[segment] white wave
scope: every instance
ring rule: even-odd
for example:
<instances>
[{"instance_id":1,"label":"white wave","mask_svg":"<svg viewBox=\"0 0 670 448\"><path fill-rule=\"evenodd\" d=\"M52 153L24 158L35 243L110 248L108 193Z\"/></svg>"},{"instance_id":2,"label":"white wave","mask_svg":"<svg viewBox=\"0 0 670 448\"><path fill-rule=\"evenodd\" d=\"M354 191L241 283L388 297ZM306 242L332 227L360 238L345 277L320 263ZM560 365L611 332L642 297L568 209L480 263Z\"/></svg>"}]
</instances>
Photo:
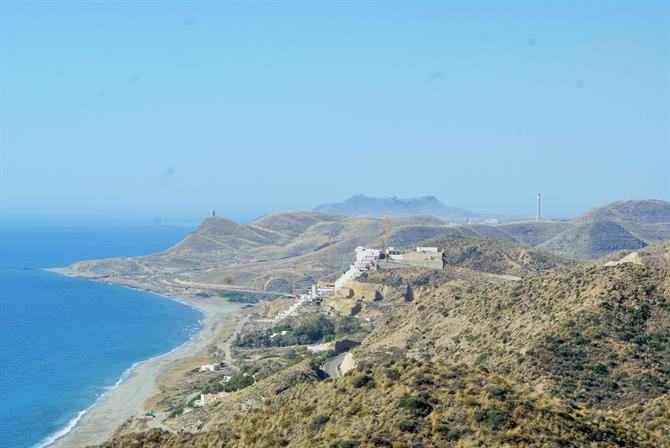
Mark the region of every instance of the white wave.
<instances>
[{"instance_id":1,"label":"white wave","mask_svg":"<svg viewBox=\"0 0 670 448\"><path fill-rule=\"evenodd\" d=\"M117 387L127 379L135 368L141 364L165 356L167 356L193 341L196 336L206 327L203 322L206 312L193 305L185 302L178 298L160 294L149 290L120 285L112 285L134 290L153 295L166 300L176 301L184 305L197 311L201 314L201 319L198 320L199 326L190 336L188 340L168 352L133 364L123 372L119 379L113 386L106 387L93 404L87 408L79 412L75 417L70 420L66 426L34 445L34 448L44 448L52 444L69 433L76 425L83 416L105 398L107 393Z\"/></svg>"},{"instance_id":2,"label":"white wave","mask_svg":"<svg viewBox=\"0 0 670 448\"><path fill-rule=\"evenodd\" d=\"M198 331L194 332L190 338L182 344L163 354L141 361L133 363L130 367L125 370L115 384L104 388L104 392L100 394L96 400L92 405L78 413L75 417L70 420L66 426L34 445L33 448L43 448L47 447L66 435L73 429L82 417L104 399L108 392L117 387L130 377L133 370L141 364L169 355L193 341L194 337L204 328L202 325Z\"/></svg>"},{"instance_id":3,"label":"white wave","mask_svg":"<svg viewBox=\"0 0 670 448\"><path fill-rule=\"evenodd\" d=\"M48 446L52 444L57 440L64 436L71 431L86 412L87 412L96 405L98 401L96 399L96 402L88 408L79 412L75 417L71 419L65 427L59 430L55 433L47 437L35 445L34 444L34 448L43 448Z\"/></svg>"}]
</instances>

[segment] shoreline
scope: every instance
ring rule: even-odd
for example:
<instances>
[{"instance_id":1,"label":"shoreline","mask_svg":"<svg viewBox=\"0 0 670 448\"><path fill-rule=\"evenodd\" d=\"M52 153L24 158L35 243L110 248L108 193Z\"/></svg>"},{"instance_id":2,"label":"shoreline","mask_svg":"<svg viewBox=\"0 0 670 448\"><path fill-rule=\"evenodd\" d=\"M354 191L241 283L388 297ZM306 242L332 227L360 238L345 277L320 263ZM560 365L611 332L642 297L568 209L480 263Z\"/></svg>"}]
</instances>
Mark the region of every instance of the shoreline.
<instances>
[{"instance_id":1,"label":"shoreline","mask_svg":"<svg viewBox=\"0 0 670 448\"><path fill-rule=\"evenodd\" d=\"M59 448L78 447L103 443L122 424L130 417L144 415L144 402L160 392L157 382L160 375L171 365L178 360L194 356L214 342L226 325L226 321L235 316L240 317L241 304L191 297L174 297L143 288L129 287L143 292L154 294L166 300L172 300L197 309L204 315L199 321L203 328L188 340L168 352L133 364L125 370L115 385L104 391L98 399L89 407L81 411L62 428L38 443L35 447L46 448ZM96 281L95 279L66 274L61 271L48 269L48 271L85 280ZM127 286L104 282L121 288Z\"/></svg>"}]
</instances>

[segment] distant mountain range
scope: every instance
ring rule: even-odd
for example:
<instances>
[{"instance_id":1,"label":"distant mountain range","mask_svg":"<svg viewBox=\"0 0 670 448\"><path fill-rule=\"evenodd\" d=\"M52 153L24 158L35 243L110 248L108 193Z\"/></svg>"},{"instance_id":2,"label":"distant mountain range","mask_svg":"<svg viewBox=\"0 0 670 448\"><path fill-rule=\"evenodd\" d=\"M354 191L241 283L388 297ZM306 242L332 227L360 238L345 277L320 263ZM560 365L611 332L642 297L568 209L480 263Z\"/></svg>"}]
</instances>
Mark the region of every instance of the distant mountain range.
<instances>
[{"instance_id":1,"label":"distant mountain range","mask_svg":"<svg viewBox=\"0 0 670 448\"><path fill-rule=\"evenodd\" d=\"M387 215L404 216L412 216L421 215L437 217L448 223L460 224L467 223L482 223L493 224L513 219L513 217L478 213L456 207L447 206L433 196L405 199L394 197L381 198L362 195L355 195L342 202L317 206L314 211L327 211L345 215L371 217L379 217Z\"/></svg>"}]
</instances>

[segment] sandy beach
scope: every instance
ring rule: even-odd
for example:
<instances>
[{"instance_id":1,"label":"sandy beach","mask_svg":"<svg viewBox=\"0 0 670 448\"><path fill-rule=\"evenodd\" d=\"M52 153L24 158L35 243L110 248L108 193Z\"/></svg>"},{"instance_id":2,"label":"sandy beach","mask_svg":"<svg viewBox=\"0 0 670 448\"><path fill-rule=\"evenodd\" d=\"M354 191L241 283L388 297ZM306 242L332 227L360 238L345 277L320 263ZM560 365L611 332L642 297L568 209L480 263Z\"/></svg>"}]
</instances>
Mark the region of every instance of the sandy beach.
<instances>
[{"instance_id":1,"label":"sandy beach","mask_svg":"<svg viewBox=\"0 0 670 448\"><path fill-rule=\"evenodd\" d=\"M188 342L171 352L142 362L133 368L127 379L106 393L104 397L85 413L68 433L48 446L53 447L80 447L104 442L114 430L131 416L140 416L144 414L144 402L158 392L157 377L174 362L187 357L194 356L212 343L231 322L230 317L240 313L240 305L218 300L193 298L177 299L183 302L196 307L204 313L202 321L203 329Z\"/></svg>"}]
</instances>

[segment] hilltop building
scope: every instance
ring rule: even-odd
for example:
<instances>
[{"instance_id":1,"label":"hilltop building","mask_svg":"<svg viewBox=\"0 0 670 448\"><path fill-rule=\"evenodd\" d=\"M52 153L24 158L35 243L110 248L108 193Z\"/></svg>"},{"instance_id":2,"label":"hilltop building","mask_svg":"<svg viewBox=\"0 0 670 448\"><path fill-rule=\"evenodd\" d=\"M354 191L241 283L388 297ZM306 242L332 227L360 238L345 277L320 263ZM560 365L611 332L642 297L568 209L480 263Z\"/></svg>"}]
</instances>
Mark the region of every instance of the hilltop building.
<instances>
[{"instance_id":1,"label":"hilltop building","mask_svg":"<svg viewBox=\"0 0 670 448\"><path fill-rule=\"evenodd\" d=\"M389 247L383 257L383 250L367 248L360 246L355 249L355 262L333 283L320 281L312 286L310 292L300 298L319 303L322 299L334 295L348 283L358 277L365 272L375 269L386 269L398 267L424 267L436 269L443 269L444 265L443 258L443 252L436 247L416 247L416 252Z\"/></svg>"}]
</instances>

